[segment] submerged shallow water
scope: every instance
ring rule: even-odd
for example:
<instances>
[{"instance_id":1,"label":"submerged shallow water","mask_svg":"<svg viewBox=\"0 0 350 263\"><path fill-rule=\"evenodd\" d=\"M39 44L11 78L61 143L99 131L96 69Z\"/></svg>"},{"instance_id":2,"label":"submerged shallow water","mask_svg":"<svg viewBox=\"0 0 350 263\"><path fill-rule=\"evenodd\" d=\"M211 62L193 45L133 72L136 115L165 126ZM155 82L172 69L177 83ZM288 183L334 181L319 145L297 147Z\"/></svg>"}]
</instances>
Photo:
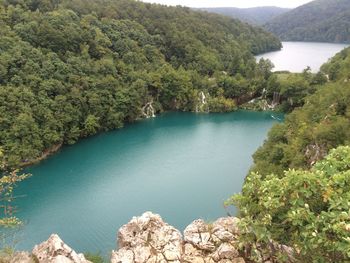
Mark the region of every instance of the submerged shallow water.
<instances>
[{"instance_id":1,"label":"submerged shallow water","mask_svg":"<svg viewBox=\"0 0 350 263\"><path fill-rule=\"evenodd\" d=\"M328 59L332 57L346 47L350 45L346 44L328 43L308 42L282 42L283 46L282 50L278 51L270 52L256 56L257 61L261 58L270 59L275 66L274 71L279 71L286 70L295 73L302 72L308 65L314 73L318 72L321 66L328 61Z\"/></svg>"},{"instance_id":2,"label":"submerged shallow water","mask_svg":"<svg viewBox=\"0 0 350 263\"><path fill-rule=\"evenodd\" d=\"M240 191L247 172L252 163L252 155L266 137L268 131L275 122L270 113L240 111L235 113L219 114L168 113L153 119L143 120L119 130L102 134L83 140L72 146L65 147L58 153L28 170L33 176L19 185L16 194L26 196L17 200L19 211L18 216L25 221L26 225L20 235L18 249L31 249L34 245L47 239L51 233L58 233L64 241L77 251L82 252L86 251L107 253L116 247L116 230L130 220L133 216L137 216L148 210L160 214L166 222L182 230L193 220L199 218L210 220L227 215L222 202L230 196Z\"/></svg>"}]
</instances>

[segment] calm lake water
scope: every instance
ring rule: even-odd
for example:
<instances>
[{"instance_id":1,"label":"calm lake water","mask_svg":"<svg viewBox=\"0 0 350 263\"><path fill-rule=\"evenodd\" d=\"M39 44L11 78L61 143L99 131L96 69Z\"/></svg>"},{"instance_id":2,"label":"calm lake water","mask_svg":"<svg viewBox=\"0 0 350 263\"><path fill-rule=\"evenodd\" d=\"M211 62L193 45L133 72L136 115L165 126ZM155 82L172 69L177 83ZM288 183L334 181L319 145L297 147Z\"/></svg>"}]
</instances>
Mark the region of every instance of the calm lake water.
<instances>
[{"instance_id":1,"label":"calm lake water","mask_svg":"<svg viewBox=\"0 0 350 263\"><path fill-rule=\"evenodd\" d=\"M275 122L269 113L240 111L234 113L218 114L168 113L153 119L143 120L117 131L105 133L81 141L75 145L65 147L57 154L30 169L33 176L18 186L17 195L27 195L18 199L19 217L27 222L20 236L19 249L31 249L34 245L47 239L51 233L58 233L63 240L79 252L90 251L101 251L106 254L116 247L116 230L135 216L141 215L144 211L152 211L160 214L164 220L182 230L193 220L199 218L210 220L227 215L222 202L232 194L240 192L245 176L252 163L251 155L263 143L268 131Z\"/></svg>"},{"instance_id":2,"label":"calm lake water","mask_svg":"<svg viewBox=\"0 0 350 263\"><path fill-rule=\"evenodd\" d=\"M302 72L307 66L311 67L312 72L318 72L321 66L337 53L349 45L345 44L324 43L308 42L282 42L284 48L280 51L271 52L256 56L257 60L261 58L270 59L275 66L274 71L287 70L291 72Z\"/></svg>"}]
</instances>

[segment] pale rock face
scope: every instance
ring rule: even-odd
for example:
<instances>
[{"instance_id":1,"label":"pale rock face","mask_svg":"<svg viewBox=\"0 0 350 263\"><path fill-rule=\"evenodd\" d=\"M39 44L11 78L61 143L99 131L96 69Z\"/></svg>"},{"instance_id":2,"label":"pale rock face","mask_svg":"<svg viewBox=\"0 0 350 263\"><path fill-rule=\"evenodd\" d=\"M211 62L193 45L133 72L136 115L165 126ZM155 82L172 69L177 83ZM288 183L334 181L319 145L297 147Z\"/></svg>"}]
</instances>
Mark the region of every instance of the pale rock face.
<instances>
[{"instance_id":1,"label":"pale rock face","mask_svg":"<svg viewBox=\"0 0 350 263\"><path fill-rule=\"evenodd\" d=\"M117 263L121 262L126 263L133 263L134 261L134 256L133 252L124 248L123 248L116 252L112 250L111 263Z\"/></svg>"},{"instance_id":2,"label":"pale rock face","mask_svg":"<svg viewBox=\"0 0 350 263\"><path fill-rule=\"evenodd\" d=\"M240 234L238 226L240 219L232 217L220 218L210 225L201 220L195 220L184 230L184 239L178 230L164 222L160 216L147 211L141 217L133 217L131 221L119 229L118 234L118 243L119 249L116 251L112 251L111 263L246 263L237 248L238 238ZM58 236L54 234L46 241L41 244L34 247L31 255L26 252L17 252L9 263L92 263L86 260L82 254L78 254L63 242ZM288 256L290 262L295 262L292 248L270 241L274 251L278 251L282 252ZM267 263L272 262L269 255L261 254L261 262Z\"/></svg>"},{"instance_id":3,"label":"pale rock face","mask_svg":"<svg viewBox=\"0 0 350 263\"><path fill-rule=\"evenodd\" d=\"M78 254L61 240L59 236L55 234L52 234L47 241L35 246L32 253L36 260L40 263L91 263L90 261L86 260L83 254Z\"/></svg>"},{"instance_id":4,"label":"pale rock face","mask_svg":"<svg viewBox=\"0 0 350 263\"><path fill-rule=\"evenodd\" d=\"M70 263L74 262L70 259L64 256L60 255L59 255L55 257L49 262L52 263L50 262L54 263Z\"/></svg>"},{"instance_id":5,"label":"pale rock face","mask_svg":"<svg viewBox=\"0 0 350 263\"><path fill-rule=\"evenodd\" d=\"M220 218L212 224L207 224L202 220L195 220L184 230L185 250L185 255L190 256L201 256L205 258L205 262L230 262L240 256L234 245L236 242L239 231L237 225L240 219L234 218Z\"/></svg>"},{"instance_id":6,"label":"pale rock face","mask_svg":"<svg viewBox=\"0 0 350 263\"><path fill-rule=\"evenodd\" d=\"M184 254L190 256L199 256L203 257L203 251L200 250L195 248L192 244L188 243L185 243L184 248Z\"/></svg>"},{"instance_id":7,"label":"pale rock face","mask_svg":"<svg viewBox=\"0 0 350 263\"><path fill-rule=\"evenodd\" d=\"M189 243L196 247L198 249L206 251L214 251L215 249L215 244L212 242L209 227L202 219L201 219L193 221L189 226L188 225L184 231L184 240Z\"/></svg>"},{"instance_id":8,"label":"pale rock face","mask_svg":"<svg viewBox=\"0 0 350 263\"><path fill-rule=\"evenodd\" d=\"M137 263L167 262L180 263L182 252L182 237L180 232L173 227L164 222L160 216L147 211L146 213L139 217L135 217L127 224L120 228L118 235L118 241L119 249L117 252L113 252L111 262L114 263L122 263L130 262L125 260L127 258L131 258L130 254L134 257L132 262Z\"/></svg>"},{"instance_id":9,"label":"pale rock face","mask_svg":"<svg viewBox=\"0 0 350 263\"><path fill-rule=\"evenodd\" d=\"M239 256L239 253L235 247L228 243L222 243L217 250L217 253L220 259L234 259Z\"/></svg>"},{"instance_id":10,"label":"pale rock face","mask_svg":"<svg viewBox=\"0 0 350 263\"><path fill-rule=\"evenodd\" d=\"M184 240L179 231L165 223L159 215L146 212L140 217L135 217L127 224L122 227L118 233L118 239L119 251L113 251L111 261L113 263L180 263L244 263L243 258L239 257L239 252L235 247L237 236L239 233L237 225L240 219L235 218L220 218L212 224L208 224L201 220L195 220L184 230Z\"/></svg>"},{"instance_id":11,"label":"pale rock face","mask_svg":"<svg viewBox=\"0 0 350 263\"><path fill-rule=\"evenodd\" d=\"M213 224L213 232L215 233L218 231L227 231L232 234L237 235L241 234L240 233L238 226L238 224L240 221L238 218L234 217L224 217L216 220Z\"/></svg>"}]
</instances>

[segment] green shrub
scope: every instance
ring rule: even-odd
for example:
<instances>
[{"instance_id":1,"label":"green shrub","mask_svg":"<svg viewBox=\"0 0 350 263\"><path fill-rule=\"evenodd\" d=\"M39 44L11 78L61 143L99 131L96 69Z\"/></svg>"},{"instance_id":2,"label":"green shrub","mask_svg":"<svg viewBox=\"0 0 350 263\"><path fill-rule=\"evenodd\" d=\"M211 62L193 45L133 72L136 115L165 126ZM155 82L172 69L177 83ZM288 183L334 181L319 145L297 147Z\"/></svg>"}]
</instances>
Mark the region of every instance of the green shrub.
<instances>
[{"instance_id":1,"label":"green shrub","mask_svg":"<svg viewBox=\"0 0 350 263\"><path fill-rule=\"evenodd\" d=\"M234 195L227 203L236 205L242 218L240 225L243 233L240 241L244 244L252 244L256 243L267 244L272 240L293 247L302 262L346 262L350 261L350 146L342 146L331 151L327 157L313 166L312 170L286 170L282 179L272 174L264 177L257 173L251 173L247 178L241 194Z\"/></svg>"}]
</instances>

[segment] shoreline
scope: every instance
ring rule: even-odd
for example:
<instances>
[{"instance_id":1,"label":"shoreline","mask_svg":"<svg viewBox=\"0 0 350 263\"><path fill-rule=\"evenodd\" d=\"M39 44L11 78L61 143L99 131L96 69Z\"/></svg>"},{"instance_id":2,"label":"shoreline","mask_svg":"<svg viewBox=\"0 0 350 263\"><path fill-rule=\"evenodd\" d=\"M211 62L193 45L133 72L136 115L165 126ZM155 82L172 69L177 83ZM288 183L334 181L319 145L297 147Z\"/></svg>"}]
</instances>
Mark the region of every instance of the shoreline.
<instances>
[{"instance_id":1,"label":"shoreline","mask_svg":"<svg viewBox=\"0 0 350 263\"><path fill-rule=\"evenodd\" d=\"M61 142L59 143L54 145L50 148L46 149L40 156L36 158L20 164L20 168L24 168L39 163L60 150L63 145L64 145L63 142Z\"/></svg>"},{"instance_id":2,"label":"shoreline","mask_svg":"<svg viewBox=\"0 0 350 263\"><path fill-rule=\"evenodd\" d=\"M42 152L42 154L38 157L33 159L19 164L19 168L26 168L33 165L37 164L46 159L50 156L58 152L62 147L67 145L62 142L56 144ZM237 109L236 109L230 112L236 112L241 110L245 111L262 112L273 112L280 113L282 112L260 109L249 109L241 106L246 104L247 103L243 103L239 105L238 104ZM202 112L184 111L180 111L183 112L187 112L196 114L200 113L211 114L219 114L228 113L226 112ZM133 123L139 121L148 119L150 118L139 118L134 121L129 123ZM125 123L124 122L123 127L111 130L109 131L115 131L124 128ZM172 112L174 111L163 111L165 112L160 112L163 113ZM77 142L84 138L82 137L77 140ZM93 135L92 136L94 136L99 134L100 132ZM90 138L91 136L89 136L84 139ZM159 114L158 114L154 117L156 118Z\"/></svg>"}]
</instances>

